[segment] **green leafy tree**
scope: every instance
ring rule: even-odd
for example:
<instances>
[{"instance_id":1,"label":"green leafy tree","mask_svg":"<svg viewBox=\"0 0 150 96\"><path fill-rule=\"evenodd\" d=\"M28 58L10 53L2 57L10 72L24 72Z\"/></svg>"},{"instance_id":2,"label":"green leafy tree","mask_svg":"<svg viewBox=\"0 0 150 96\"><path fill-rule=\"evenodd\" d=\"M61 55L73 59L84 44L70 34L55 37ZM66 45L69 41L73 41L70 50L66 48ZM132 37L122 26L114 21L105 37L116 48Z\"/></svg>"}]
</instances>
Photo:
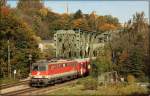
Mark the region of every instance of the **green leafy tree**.
<instances>
[{"instance_id":1,"label":"green leafy tree","mask_svg":"<svg viewBox=\"0 0 150 96\"><path fill-rule=\"evenodd\" d=\"M106 72L108 72L112 71L113 67L112 63L111 62L110 55L109 57L110 54L108 50L103 54L105 55L99 55L96 60L95 59L92 63L92 70L91 75L94 77L98 77L98 75L100 75Z\"/></svg>"},{"instance_id":2,"label":"green leafy tree","mask_svg":"<svg viewBox=\"0 0 150 96\"><path fill-rule=\"evenodd\" d=\"M136 77L142 77L143 75L143 71L142 73L143 69L143 63L142 65L143 59L142 57L143 55L141 51L142 50L135 49L130 51L132 51L132 52L129 58L129 61L131 65L131 68L130 73L131 73Z\"/></svg>"}]
</instances>

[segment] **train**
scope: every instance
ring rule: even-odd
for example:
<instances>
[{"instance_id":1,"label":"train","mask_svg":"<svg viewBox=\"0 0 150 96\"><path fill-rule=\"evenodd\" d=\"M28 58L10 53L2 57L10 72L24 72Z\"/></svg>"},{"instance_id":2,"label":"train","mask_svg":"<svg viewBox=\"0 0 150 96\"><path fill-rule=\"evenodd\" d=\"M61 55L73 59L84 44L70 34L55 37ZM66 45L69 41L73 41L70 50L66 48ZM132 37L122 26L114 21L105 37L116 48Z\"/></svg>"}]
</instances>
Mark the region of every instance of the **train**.
<instances>
[{"instance_id":1,"label":"train","mask_svg":"<svg viewBox=\"0 0 150 96\"><path fill-rule=\"evenodd\" d=\"M32 70L30 74L30 86L35 87L43 86L47 86L51 84L55 84L61 82L73 79L78 78L89 75L90 69L91 68L90 64L90 60L89 58L85 58L83 59L79 59L69 60L65 59L53 60L41 60L36 62L32 64Z\"/></svg>"}]
</instances>

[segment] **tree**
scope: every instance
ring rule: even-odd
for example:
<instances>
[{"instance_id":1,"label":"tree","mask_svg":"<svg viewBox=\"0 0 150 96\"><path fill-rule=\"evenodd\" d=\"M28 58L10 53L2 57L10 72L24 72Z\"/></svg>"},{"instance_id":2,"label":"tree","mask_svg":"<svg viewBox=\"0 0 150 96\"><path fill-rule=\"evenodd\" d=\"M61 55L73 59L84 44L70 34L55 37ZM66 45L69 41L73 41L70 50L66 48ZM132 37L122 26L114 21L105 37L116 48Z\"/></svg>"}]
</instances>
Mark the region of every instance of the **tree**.
<instances>
[{"instance_id":1,"label":"tree","mask_svg":"<svg viewBox=\"0 0 150 96\"><path fill-rule=\"evenodd\" d=\"M96 30L97 24L96 20L97 22L97 16L95 12L94 11L89 15L88 20L88 24L91 30Z\"/></svg>"},{"instance_id":2,"label":"tree","mask_svg":"<svg viewBox=\"0 0 150 96\"><path fill-rule=\"evenodd\" d=\"M103 31L104 33L104 31L117 30L117 27L116 26L112 24L104 23L103 25L99 26L99 30Z\"/></svg>"},{"instance_id":3,"label":"tree","mask_svg":"<svg viewBox=\"0 0 150 96\"><path fill-rule=\"evenodd\" d=\"M71 22L73 30L74 29L80 29L85 30L89 30L89 27L87 22L84 18L82 19L76 19Z\"/></svg>"},{"instance_id":4,"label":"tree","mask_svg":"<svg viewBox=\"0 0 150 96\"><path fill-rule=\"evenodd\" d=\"M131 65L131 68L130 73L131 73L136 77L138 78L143 76L145 74L141 71L143 71L143 66L142 61L143 63L143 57L142 59L143 56L142 51L137 48L135 49L134 47L134 49L130 51L132 52L129 58L129 61Z\"/></svg>"},{"instance_id":5,"label":"tree","mask_svg":"<svg viewBox=\"0 0 150 96\"><path fill-rule=\"evenodd\" d=\"M80 9L77 11L76 12L73 16L73 19L78 19L83 18L83 15L81 10Z\"/></svg>"},{"instance_id":6,"label":"tree","mask_svg":"<svg viewBox=\"0 0 150 96\"><path fill-rule=\"evenodd\" d=\"M36 34L36 35L41 37L41 38L46 40L48 39L52 39L53 33L54 33L54 29L51 28L51 24L54 20L57 14L56 14L47 8L44 7L42 1L40 0L20 0L18 3L16 11L18 13L17 15L26 21L30 26L31 29L32 27L32 29Z\"/></svg>"},{"instance_id":7,"label":"tree","mask_svg":"<svg viewBox=\"0 0 150 96\"><path fill-rule=\"evenodd\" d=\"M6 6L7 2L7 0L1 0L0 3L0 7L1 7L4 6L2 7Z\"/></svg>"},{"instance_id":8,"label":"tree","mask_svg":"<svg viewBox=\"0 0 150 96\"><path fill-rule=\"evenodd\" d=\"M0 31L1 29L0 35L1 39L0 40L0 45L2 45L2 47L0 49L0 62L4 64L4 68L2 65L2 67L5 73L6 72L8 71L4 69L7 63L8 55L8 47L6 46L10 46L10 55L11 67L11 71L15 69L20 69L21 71L21 76L28 76L29 70L29 62L28 55L31 54L32 54L33 58L33 61L37 59L39 56L38 57L39 52L37 47L38 45L38 38L30 28L27 24L27 23L10 12L8 15L6 15L2 14L0 21ZM7 43L7 40L11 41L9 42L11 43Z\"/></svg>"},{"instance_id":9,"label":"tree","mask_svg":"<svg viewBox=\"0 0 150 96\"><path fill-rule=\"evenodd\" d=\"M110 50L107 48L107 45L105 49L102 49L105 51L101 53L104 53L102 54L98 54L97 58L95 58L97 59L92 62L93 65L92 68L93 66L92 71L93 69L92 75L94 75L94 77L95 77L102 74L106 72L111 72L113 68L113 66L111 60Z\"/></svg>"},{"instance_id":10,"label":"tree","mask_svg":"<svg viewBox=\"0 0 150 96\"><path fill-rule=\"evenodd\" d=\"M114 17L111 16L111 15L108 15L104 16L98 16L97 21L96 19L97 23L96 22L97 26L97 30L99 31L103 31L101 32L112 30L116 30L121 27L119 23L119 22L118 18Z\"/></svg>"},{"instance_id":11,"label":"tree","mask_svg":"<svg viewBox=\"0 0 150 96\"><path fill-rule=\"evenodd\" d=\"M2 5L1 7L0 5L0 17L3 13L3 15L8 15L10 11L10 9L6 6Z\"/></svg>"},{"instance_id":12,"label":"tree","mask_svg":"<svg viewBox=\"0 0 150 96\"><path fill-rule=\"evenodd\" d=\"M23 11L31 9L35 9L38 10L42 8L43 6L42 2L40 1L42 0L19 0L18 5L17 3L17 8L21 9Z\"/></svg>"},{"instance_id":13,"label":"tree","mask_svg":"<svg viewBox=\"0 0 150 96\"><path fill-rule=\"evenodd\" d=\"M118 18L114 17L110 15L105 15L104 17L106 18L106 22L109 24L115 24L113 25L117 26L119 25L119 21Z\"/></svg>"},{"instance_id":14,"label":"tree","mask_svg":"<svg viewBox=\"0 0 150 96\"><path fill-rule=\"evenodd\" d=\"M120 60L120 66L119 64L120 68L119 66L120 70L120 74L122 74L126 76L129 74L131 74L135 76L135 77L139 79L140 78L144 76L145 75L143 71L144 66L143 65L143 60L142 56L143 56L142 52L139 48L135 48L131 50L130 51L129 56L126 56L123 61L122 57L121 59L120 57L121 62Z\"/></svg>"},{"instance_id":15,"label":"tree","mask_svg":"<svg viewBox=\"0 0 150 96\"><path fill-rule=\"evenodd\" d=\"M121 75L128 76L126 75L130 74L134 75L137 78L141 80L141 79L143 80L148 77L148 68L149 64L148 63L148 59L145 59L149 57L148 52L148 25L145 21L144 17L144 13L135 13L137 14L133 15L133 19L129 20L127 24L125 25L124 29L121 33L120 36L113 38L112 45L115 51L120 53L120 54L116 56L120 58L115 58L118 63L116 63L116 67L117 66L115 70L117 70L119 71ZM120 49L121 51L117 50ZM142 69L146 68L145 69L145 70Z\"/></svg>"}]
</instances>

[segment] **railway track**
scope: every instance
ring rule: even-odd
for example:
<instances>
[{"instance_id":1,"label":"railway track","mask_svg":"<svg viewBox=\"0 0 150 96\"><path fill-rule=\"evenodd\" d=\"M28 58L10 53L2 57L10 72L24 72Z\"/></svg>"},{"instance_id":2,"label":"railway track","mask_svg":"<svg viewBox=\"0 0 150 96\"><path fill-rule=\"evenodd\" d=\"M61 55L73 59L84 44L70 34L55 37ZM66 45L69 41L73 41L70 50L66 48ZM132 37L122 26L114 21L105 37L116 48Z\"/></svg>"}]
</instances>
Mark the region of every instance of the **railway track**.
<instances>
[{"instance_id":1,"label":"railway track","mask_svg":"<svg viewBox=\"0 0 150 96\"><path fill-rule=\"evenodd\" d=\"M36 90L36 88L33 88L29 87L31 88L21 89L23 90L18 90L6 93L0 95L1 96L19 96L19 94L32 91Z\"/></svg>"},{"instance_id":2,"label":"railway track","mask_svg":"<svg viewBox=\"0 0 150 96\"><path fill-rule=\"evenodd\" d=\"M43 88L43 89L32 92L30 92L27 94L22 94L25 95L33 95L38 96L38 95L42 96L47 95L48 92L50 92L60 89L64 88L64 86L72 84L76 82L78 80L74 80L66 82L60 84L56 84L56 85L45 88Z\"/></svg>"},{"instance_id":3,"label":"railway track","mask_svg":"<svg viewBox=\"0 0 150 96\"><path fill-rule=\"evenodd\" d=\"M25 80L27 81L22 81L15 83L4 85L0 85L0 89L3 89L11 87L20 85L29 83L29 80Z\"/></svg>"},{"instance_id":4,"label":"railway track","mask_svg":"<svg viewBox=\"0 0 150 96\"><path fill-rule=\"evenodd\" d=\"M49 92L50 91L52 91L63 88L64 86L75 83L77 80L70 80L72 81L68 81L63 83L57 84L44 88L35 88L31 87L24 89L10 92L2 94L0 95L3 96L21 96L22 94L22 96L26 95L27 96L32 95L36 95L34 96L40 95L40 96L45 94Z\"/></svg>"}]
</instances>

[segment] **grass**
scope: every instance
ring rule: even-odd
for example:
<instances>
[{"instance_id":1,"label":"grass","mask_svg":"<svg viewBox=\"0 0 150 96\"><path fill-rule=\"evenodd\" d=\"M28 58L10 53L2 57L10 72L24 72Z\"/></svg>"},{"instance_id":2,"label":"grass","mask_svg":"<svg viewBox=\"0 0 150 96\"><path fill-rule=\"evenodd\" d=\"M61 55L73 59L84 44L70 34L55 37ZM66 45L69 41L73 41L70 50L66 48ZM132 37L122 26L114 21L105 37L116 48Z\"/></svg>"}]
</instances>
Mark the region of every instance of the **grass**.
<instances>
[{"instance_id":1,"label":"grass","mask_svg":"<svg viewBox=\"0 0 150 96\"><path fill-rule=\"evenodd\" d=\"M20 80L15 79L15 80L12 78L0 78L0 84L9 84L18 82Z\"/></svg>"},{"instance_id":2,"label":"grass","mask_svg":"<svg viewBox=\"0 0 150 96\"><path fill-rule=\"evenodd\" d=\"M68 96L75 95L85 95L83 96L91 95L95 95L93 96L100 95L105 96L112 95L110 96L115 95L115 96L118 95L124 96L129 95L133 95L135 96L140 95L142 96L142 94L148 94L148 90L149 92L148 88L141 87L137 85L133 84L127 85L129 84L118 84L110 85L102 86L98 86L97 90L86 90L84 89L84 85L80 82L83 82L83 80L79 81L78 80L76 84L69 85L64 87L64 88L53 91L47 94L50 95L65 95L63 96L70 95Z\"/></svg>"},{"instance_id":3,"label":"grass","mask_svg":"<svg viewBox=\"0 0 150 96\"><path fill-rule=\"evenodd\" d=\"M111 85L113 86L110 85L106 86L102 86L98 88L98 91L101 92L97 94L102 95L122 95L120 96L127 95L131 95L136 93L137 94L148 94L148 89L146 88L135 85L125 85L125 86L121 84L117 84L119 85Z\"/></svg>"}]
</instances>

